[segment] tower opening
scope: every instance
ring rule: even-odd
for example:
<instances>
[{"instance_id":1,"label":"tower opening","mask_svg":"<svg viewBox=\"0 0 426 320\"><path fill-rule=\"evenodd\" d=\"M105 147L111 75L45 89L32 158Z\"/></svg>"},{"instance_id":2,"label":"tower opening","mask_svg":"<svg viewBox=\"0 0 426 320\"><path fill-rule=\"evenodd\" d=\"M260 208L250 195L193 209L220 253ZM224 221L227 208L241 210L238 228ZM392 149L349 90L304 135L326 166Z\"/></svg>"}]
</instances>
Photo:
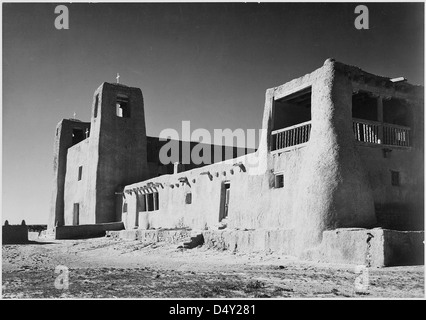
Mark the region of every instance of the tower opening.
<instances>
[{"instance_id":1,"label":"tower opening","mask_svg":"<svg viewBox=\"0 0 426 320\"><path fill-rule=\"evenodd\" d=\"M85 135L83 129L77 128L73 128L72 131L72 145L74 145L85 139Z\"/></svg>"},{"instance_id":2,"label":"tower opening","mask_svg":"<svg viewBox=\"0 0 426 320\"><path fill-rule=\"evenodd\" d=\"M130 111L129 100L127 96L121 95L120 94L117 96L116 103L116 113L117 117L125 118L129 118L130 116Z\"/></svg>"},{"instance_id":3,"label":"tower opening","mask_svg":"<svg viewBox=\"0 0 426 320\"><path fill-rule=\"evenodd\" d=\"M98 110L99 98L99 94L97 94L95 98L94 114L94 118L97 118Z\"/></svg>"}]
</instances>

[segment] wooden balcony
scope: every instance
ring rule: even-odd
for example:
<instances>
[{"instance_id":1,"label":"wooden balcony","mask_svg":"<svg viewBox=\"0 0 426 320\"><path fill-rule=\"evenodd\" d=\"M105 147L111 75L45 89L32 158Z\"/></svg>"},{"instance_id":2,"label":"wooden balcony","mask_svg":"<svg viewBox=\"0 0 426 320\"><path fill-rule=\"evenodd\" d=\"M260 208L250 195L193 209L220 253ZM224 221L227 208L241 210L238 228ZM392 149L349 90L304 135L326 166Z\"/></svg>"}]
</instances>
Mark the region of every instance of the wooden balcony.
<instances>
[{"instance_id":1,"label":"wooden balcony","mask_svg":"<svg viewBox=\"0 0 426 320\"><path fill-rule=\"evenodd\" d=\"M309 141L311 128L311 121L307 121L299 124L284 128L278 130L272 131L271 136L272 134L272 151L286 148L305 143Z\"/></svg>"},{"instance_id":2,"label":"wooden balcony","mask_svg":"<svg viewBox=\"0 0 426 320\"><path fill-rule=\"evenodd\" d=\"M361 119L353 118L353 130L356 141L367 144L374 145L394 146L405 147L411 147L410 136L411 128L404 126ZM308 142L310 138L311 125L311 121L307 121L299 124L277 130L272 131L272 151L279 150L303 144Z\"/></svg>"},{"instance_id":3,"label":"wooden balcony","mask_svg":"<svg viewBox=\"0 0 426 320\"><path fill-rule=\"evenodd\" d=\"M410 134L411 128L409 127L392 124L384 123L373 121L361 119L353 118L353 130L355 137L356 141L369 144L380 144L390 146L410 147Z\"/></svg>"}]
</instances>

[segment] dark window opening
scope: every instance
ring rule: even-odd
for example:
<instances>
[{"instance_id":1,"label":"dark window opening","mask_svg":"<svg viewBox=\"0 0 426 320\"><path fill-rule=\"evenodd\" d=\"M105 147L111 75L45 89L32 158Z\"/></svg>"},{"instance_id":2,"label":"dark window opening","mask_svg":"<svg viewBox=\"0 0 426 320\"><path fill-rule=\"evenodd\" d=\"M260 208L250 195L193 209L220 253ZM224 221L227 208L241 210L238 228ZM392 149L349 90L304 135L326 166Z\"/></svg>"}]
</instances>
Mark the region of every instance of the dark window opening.
<instances>
[{"instance_id":1,"label":"dark window opening","mask_svg":"<svg viewBox=\"0 0 426 320\"><path fill-rule=\"evenodd\" d=\"M309 87L295 93L289 95L281 99L274 101L273 122L273 126L272 131L284 128L295 125L301 123L306 122L311 120L311 98L312 92L311 87Z\"/></svg>"},{"instance_id":2,"label":"dark window opening","mask_svg":"<svg viewBox=\"0 0 426 320\"><path fill-rule=\"evenodd\" d=\"M146 198L144 194L138 194L137 197L137 212L143 212L147 211L146 206Z\"/></svg>"},{"instance_id":3,"label":"dark window opening","mask_svg":"<svg viewBox=\"0 0 426 320\"><path fill-rule=\"evenodd\" d=\"M82 178L82 171L83 167L81 166L79 166L78 175L78 180L79 182Z\"/></svg>"},{"instance_id":4,"label":"dark window opening","mask_svg":"<svg viewBox=\"0 0 426 320\"><path fill-rule=\"evenodd\" d=\"M389 99L383 99L383 122L386 123L404 126L410 127L409 114L409 109L407 103L403 100L395 98Z\"/></svg>"},{"instance_id":5,"label":"dark window opening","mask_svg":"<svg viewBox=\"0 0 426 320\"><path fill-rule=\"evenodd\" d=\"M152 193L146 195L146 199L147 211L154 211L154 197Z\"/></svg>"},{"instance_id":6,"label":"dark window opening","mask_svg":"<svg viewBox=\"0 0 426 320\"><path fill-rule=\"evenodd\" d=\"M85 135L83 129L78 128L74 128L72 131L72 145L74 145L80 142L85 139Z\"/></svg>"},{"instance_id":7,"label":"dark window opening","mask_svg":"<svg viewBox=\"0 0 426 320\"><path fill-rule=\"evenodd\" d=\"M191 204L192 202L192 194L193 193L190 192L186 193L185 198L185 204Z\"/></svg>"},{"instance_id":8,"label":"dark window opening","mask_svg":"<svg viewBox=\"0 0 426 320\"><path fill-rule=\"evenodd\" d=\"M399 186L400 184L400 176L398 171L391 171L391 182L392 186Z\"/></svg>"},{"instance_id":9,"label":"dark window opening","mask_svg":"<svg viewBox=\"0 0 426 320\"><path fill-rule=\"evenodd\" d=\"M120 95L117 96L116 105L116 113L117 117L128 118L130 117L130 109L128 97Z\"/></svg>"},{"instance_id":10,"label":"dark window opening","mask_svg":"<svg viewBox=\"0 0 426 320\"><path fill-rule=\"evenodd\" d=\"M127 206L127 202L124 202L123 205L123 213L127 213L128 209Z\"/></svg>"},{"instance_id":11,"label":"dark window opening","mask_svg":"<svg viewBox=\"0 0 426 320\"><path fill-rule=\"evenodd\" d=\"M98 117L97 116L98 110L99 99L99 95L98 93L95 97L95 101L94 112L94 118Z\"/></svg>"},{"instance_id":12,"label":"dark window opening","mask_svg":"<svg viewBox=\"0 0 426 320\"><path fill-rule=\"evenodd\" d=\"M159 194L160 193L156 192L154 194L153 192L154 206L154 210L159 210Z\"/></svg>"},{"instance_id":13,"label":"dark window opening","mask_svg":"<svg viewBox=\"0 0 426 320\"><path fill-rule=\"evenodd\" d=\"M373 97L370 93L359 91L361 92L356 93L352 95L352 117L354 118L374 121L378 121L377 106L377 98Z\"/></svg>"},{"instance_id":14,"label":"dark window opening","mask_svg":"<svg viewBox=\"0 0 426 320\"><path fill-rule=\"evenodd\" d=\"M274 185L275 188L283 188L284 186L284 174L280 173L281 174L275 174L275 178Z\"/></svg>"}]
</instances>

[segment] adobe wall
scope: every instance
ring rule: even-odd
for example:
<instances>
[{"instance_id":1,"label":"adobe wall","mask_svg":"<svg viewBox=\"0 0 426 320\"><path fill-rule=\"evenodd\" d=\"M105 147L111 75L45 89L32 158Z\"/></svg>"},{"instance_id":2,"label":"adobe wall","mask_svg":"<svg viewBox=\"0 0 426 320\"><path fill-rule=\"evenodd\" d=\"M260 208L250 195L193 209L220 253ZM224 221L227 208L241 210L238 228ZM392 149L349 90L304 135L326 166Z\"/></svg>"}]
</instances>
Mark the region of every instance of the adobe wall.
<instances>
[{"instance_id":1,"label":"adobe wall","mask_svg":"<svg viewBox=\"0 0 426 320\"><path fill-rule=\"evenodd\" d=\"M373 194L378 225L384 228L389 228L397 230L424 230L424 102L423 97L424 91L422 87L410 85L404 82L390 85L380 77L374 76L375 81L352 81L353 90L362 90L373 93L377 97L387 98L394 97L402 100L407 103L409 114L410 140L411 148L388 147L379 145L369 145L357 144L357 149L363 165L366 169ZM400 172L400 186L391 186L391 170ZM392 150L385 155L384 150Z\"/></svg>"},{"instance_id":2,"label":"adobe wall","mask_svg":"<svg viewBox=\"0 0 426 320\"><path fill-rule=\"evenodd\" d=\"M2 244L20 244L27 243L28 241L28 226L26 225L6 225L2 226Z\"/></svg>"},{"instance_id":3,"label":"adobe wall","mask_svg":"<svg viewBox=\"0 0 426 320\"><path fill-rule=\"evenodd\" d=\"M310 252L308 258L324 262L345 263L364 265L370 267L378 267L419 264L424 264L424 232L420 231L398 231L379 228L370 229L356 228L344 228L333 230L325 231L321 245L317 249Z\"/></svg>"},{"instance_id":4,"label":"adobe wall","mask_svg":"<svg viewBox=\"0 0 426 320\"><path fill-rule=\"evenodd\" d=\"M423 181L424 173L423 163L419 160L423 159L423 155L415 150L403 150L394 148L388 157L383 157L383 148L368 147L360 146L358 150L364 165L368 172L370 184L372 187L377 219L377 225L396 230L424 230L424 185ZM400 171L400 186L392 186L391 181L391 170Z\"/></svg>"},{"instance_id":5,"label":"adobe wall","mask_svg":"<svg viewBox=\"0 0 426 320\"><path fill-rule=\"evenodd\" d=\"M90 178L89 169L89 165L91 158L89 151L90 138L84 140L68 149L67 165L66 170L64 200L65 198L65 207L64 211L65 221L65 225L73 225L74 202L79 204L79 224L91 224L95 223L94 201L94 189L89 189L88 184ZM82 172L81 181L78 180L79 168L82 165Z\"/></svg>"},{"instance_id":6,"label":"adobe wall","mask_svg":"<svg viewBox=\"0 0 426 320\"><path fill-rule=\"evenodd\" d=\"M224 181L230 181L231 185L231 196L229 212L233 212L239 207L238 200L238 194L242 193L248 179L257 179L252 177L250 178L247 172L241 171L239 167L234 166L232 161L207 166L173 175L165 175L138 183L126 186L124 191L125 199L128 205L128 214L123 215L122 219L125 223L126 229L130 229L135 226L136 216L137 194L129 191L146 186L150 183L159 183L163 186L148 188L148 191L159 193L159 210L148 212L139 213L139 228L145 229L150 228L173 228L187 226L194 228L203 229L207 227L211 228L218 224L219 217L222 185ZM248 226L257 225L256 220L248 216L244 219L244 223ZM185 204L185 195L188 191L192 193L192 204ZM179 182L179 178L187 178L189 185L183 182ZM235 216L230 217L229 225L234 223ZM209 172L211 176L204 173Z\"/></svg>"},{"instance_id":7,"label":"adobe wall","mask_svg":"<svg viewBox=\"0 0 426 320\"><path fill-rule=\"evenodd\" d=\"M254 152L255 149L234 147L211 144L202 143L191 141L184 141L171 139L168 141L164 141L157 137L151 137L147 136L147 151L149 178L152 178L162 174L172 174L174 170L174 163L179 162L183 167L185 171L205 166L213 163L231 159ZM206 157L202 159L204 163L194 163L192 158L188 159L184 158L183 154L191 154L195 147L198 151L201 149L206 152ZM178 152L171 152L170 159L170 164L163 165L160 160L160 151L164 145L166 150L178 150ZM211 154L208 160L204 161L207 157L208 152Z\"/></svg>"},{"instance_id":8,"label":"adobe wall","mask_svg":"<svg viewBox=\"0 0 426 320\"><path fill-rule=\"evenodd\" d=\"M96 223L110 222L115 221L116 217L115 204L115 194L117 186L128 184L148 178L147 155L147 149L144 108L144 103L141 90L137 88L133 88L115 84L104 83L101 87L95 94L99 93L100 99L100 108L98 117L91 122L96 131L92 136L96 137L95 141L91 144L89 153L98 154L96 184ZM129 98L129 103L131 110L131 114L130 118L118 118L115 113L115 106L117 94L126 94Z\"/></svg>"},{"instance_id":9,"label":"adobe wall","mask_svg":"<svg viewBox=\"0 0 426 320\"><path fill-rule=\"evenodd\" d=\"M126 200L128 204L128 213L123 216L127 230L135 227L137 198L135 193L127 194L130 190L141 187L150 182L163 184L164 188L158 188L160 203L160 210L138 214L139 228L177 227L188 226L192 228L214 228L218 223L221 204L221 189L224 181L228 180L231 184L228 223L228 228L253 229L271 229L294 230L294 251L299 254L305 250L320 244L323 231L340 227L369 227L375 224L374 203L370 184L355 147L352 129L351 103L352 91L351 82L332 60L327 60L323 67L307 75L276 88L268 89L266 93L264 114L262 126L264 130L257 152L240 158L215 164L176 175L167 175L125 187ZM271 152L271 137L274 101L308 86L312 86L312 128L310 142L301 147L295 147L293 151ZM285 187L277 189L273 188L274 172L284 171ZM193 202L189 205L185 204L185 192L191 191ZM192 187L178 182L178 177L187 177ZM245 172L234 166L237 161L247 164ZM212 180L206 175L199 176L202 171L209 171L212 175ZM257 162L256 166L248 165Z\"/></svg>"},{"instance_id":10,"label":"adobe wall","mask_svg":"<svg viewBox=\"0 0 426 320\"><path fill-rule=\"evenodd\" d=\"M266 171L261 174L253 173L249 163L254 163L254 154L173 175L167 175L152 179L125 187L125 194L128 205L128 215L122 219L126 222L127 228L134 228L136 219L136 193L128 194L130 190L140 188L150 183L160 183L164 186L151 189L159 192L159 211L140 213L139 220L139 228L156 228L160 227L169 228L188 226L199 229L212 228L218 225L221 207L221 195L224 181L230 182L230 191L229 212L227 224L229 228L254 229L262 228L273 229L277 228L288 229L295 228L291 210L292 198L295 192L291 181L297 180L297 169L288 179L288 187L277 189L273 188L273 175ZM281 155L288 160L280 166L289 170L297 168L303 153L303 148L298 151ZM192 204L185 204L185 195L188 191L192 193ZM190 185L180 182L179 178L187 178ZM233 164L240 163L245 164L243 169ZM211 178L205 173L207 172L211 173Z\"/></svg>"},{"instance_id":11,"label":"adobe wall","mask_svg":"<svg viewBox=\"0 0 426 320\"><path fill-rule=\"evenodd\" d=\"M292 205L296 237L295 244L296 253L299 254L308 248L316 246L321 242L323 231L343 227L371 227L375 222L374 204L370 185L358 154L355 148L352 127L351 102L352 94L351 83L344 73L340 71L340 64L328 58L321 68L302 78L294 80L276 89L274 95L276 99L288 94L296 88L308 85L312 85L312 105L311 109L312 125L310 140L307 144L299 165L301 169L297 178Z\"/></svg>"},{"instance_id":12,"label":"adobe wall","mask_svg":"<svg viewBox=\"0 0 426 320\"><path fill-rule=\"evenodd\" d=\"M56 126L54 146L53 173L52 189L48 222L48 228L51 229L56 225L56 221L60 225L64 224L64 189L67 160L67 149L72 146L72 132L73 128L78 128L83 130L90 129L90 123L69 119L64 119Z\"/></svg>"},{"instance_id":13,"label":"adobe wall","mask_svg":"<svg viewBox=\"0 0 426 320\"><path fill-rule=\"evenodd\" d=\"M414 142L411 151L393 149L391 157L383 160L380 144L377 149L361 146L354 140L352 112L352 96L355 91L369 87L374 91L402 97L412 97L411 85L392 84L389 79L375 76L349 66L327 59L322 67L307 75L266 91L264 113L262 123L263 132L258 150L252 154L173 175L167 175L126 186L124 192L128 210L122 217L127 229L172 228L188 227L198 229L214 229L218 227L221 205L221 195L224 182L230 182L230 198L227 225L229 229L258 230L262 232L281 230L286 234L285 245L291 244L288 254L302 255L320 246L325 231L340 228L370 228L381 224L376 215L378 204L396 207L391 199L397 199L399 205L418 208L417 213L423 206L423 183L419 171L423 172L423 138L419 139L423 132L423 121L422 116L415 120L412 127ZM311 86L311 133L309 142L289 149L271 151L274 106L274 101L301 90ZM138 193L159 192L159 210L148 212L138 212L136 189ZM401 169L404 188L389 190L389 168ZM274 189L274 176L276 172L284 172L284 188ZM192 192L192 204L185 204L185 193ZM419 109L424 106L417 96L415 103ZM186 178L189 184L179 182L179 178ZM244 163L244 170L240 169L237 163ZM149 187L148 183L159 184Z\"/></svg>"},{"instance_id":14,"label":"adobe wall","mask_svg":"<svg viewBox=\"0 0 426 320\"><path fill-rule=\"evenodd\" d=\"M88 238L101 237L105 236L107 231L112 231L123 230L124 227L122 222L114 222L112 223L94 224L73 226L71 225L56 227L55 230L55 239L84 239Z\"/></svg>"}]
</instances>

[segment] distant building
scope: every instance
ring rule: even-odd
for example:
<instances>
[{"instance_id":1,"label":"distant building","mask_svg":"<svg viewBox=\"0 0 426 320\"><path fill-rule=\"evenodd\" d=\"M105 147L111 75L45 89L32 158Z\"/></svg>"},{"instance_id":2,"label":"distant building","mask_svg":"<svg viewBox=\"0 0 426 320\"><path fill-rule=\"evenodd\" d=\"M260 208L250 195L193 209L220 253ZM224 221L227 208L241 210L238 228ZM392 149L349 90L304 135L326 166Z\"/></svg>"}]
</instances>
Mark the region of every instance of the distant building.
<instances>
[{"instance_id":1,"label":"distant building","mask_svg":"<svg viewBox=\"0 0 426 320\"><path fill-rule=\"evenodd\" d=\"M53 192L50 225L71 225L123 221L127 229L173 228L182 227L207 230L216 228L221 221L230 229L278 230L281 235L278 241L289 248L288 253L300 252L319 245L324 231L349 227L380 227L401 230L421 230L424 223L424 109L423 87L409 84L403 79L397 80L374 75L328 58L322 67L304 76L277 87L267 90L262 124L263 132L257 152L202 167L185 168L180 172L173 172L171 168L158 163L159 138L146 137L143 98L140 89L105 83L94 93L91 123L68 120L61 121L56 130L55 153L55 187Z\"/></svg>"}]
</instances>

